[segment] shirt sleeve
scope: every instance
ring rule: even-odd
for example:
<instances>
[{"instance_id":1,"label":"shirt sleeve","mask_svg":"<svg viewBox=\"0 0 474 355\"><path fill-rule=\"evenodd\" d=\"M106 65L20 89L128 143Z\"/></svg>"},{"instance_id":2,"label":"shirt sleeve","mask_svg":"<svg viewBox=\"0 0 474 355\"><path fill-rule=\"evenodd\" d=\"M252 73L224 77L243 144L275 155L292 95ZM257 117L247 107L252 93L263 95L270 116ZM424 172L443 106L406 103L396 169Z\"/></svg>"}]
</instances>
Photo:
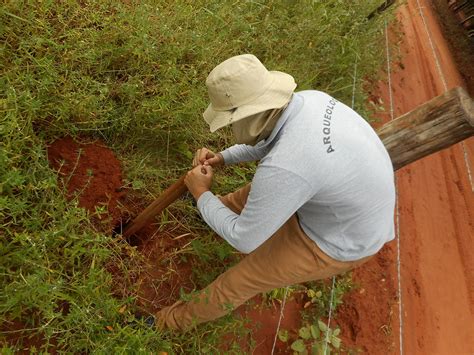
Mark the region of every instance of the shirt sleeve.
<instances>
[{"instance_id":1,"label":"shirt sleeve","mask_svg":"<svg viewBox=\"0 0 474 355\"><path fill-rule=\"evenodd\" d=\"M261 141L254 146L249 145L241 144L234 145L228 148L221 152L224 159L226 165L236 164L242 162L261 160L268 152L268 146L265 141Z\"/></svg>"},{"instance_id":2,"label":"shirt sleeve","mask_svg":"<svg viewBox=\"0 0 474 355\"><path fill-rule=\"evenodd\" d=\"M312 195L312 189L308 182L298 175L281 168L259 166L253 179L250 193L246 205L239 216L228 208L213 194L209 191L201 195L197 203L198 208L203 218L210 227L236 249L243 253L250 253L263 243L279 229Z\"/></svg>"}]
</instances>

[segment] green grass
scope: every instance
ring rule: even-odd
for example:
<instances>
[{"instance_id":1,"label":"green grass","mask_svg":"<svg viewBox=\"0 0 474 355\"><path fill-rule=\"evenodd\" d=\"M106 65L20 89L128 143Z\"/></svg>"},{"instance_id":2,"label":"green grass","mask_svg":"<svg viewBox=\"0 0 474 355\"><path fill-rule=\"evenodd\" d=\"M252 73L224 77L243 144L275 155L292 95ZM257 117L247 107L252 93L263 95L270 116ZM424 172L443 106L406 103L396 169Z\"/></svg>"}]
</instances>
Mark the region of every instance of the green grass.
<instances>
[{"instance_id":1,"label":"green grass","mask_svg":"<svg viewBox=\"0 0 474 355\"><path fill-rule=\"evenodd\" d=\"M192 335L160 334L130 320L130 311L118 312L126 304L131 310L135 302L133 291L127 299L113 296L113 281L106 265L117 264L124 276L136 271L140 257L126 245L97 231L90 222L90 216L73 201L67 202L54 173L48 166L45 147L56 138L65 135L104 139L120 158L124 168L125 182L133 187L131 192L149 201L189 167L193 151L203 145L218 150L233 143L228 133L209 134L200 115L207 105L205 77L216 64L232 55L249 52L258 56L269 69L287 71L295 77L299 90L313 88L326 91L347 103L351 102L354 64L357 60L356 108L369 118L365 104L370 83L376 80L383 65L383 17L367 22L364 17L377 6L379 1L214 1L97 1L2 1L0 12L0 339L5 352L21 349L21 341L34 334L44 338L43 351L53 348L65 352L124 353L137 352L216 352L221 335L242 330L240 322L227 318L198 328ZM181 201L172 208L171 213L186 215L187 228L202 236L193 242L191 255L202 261L202 270L195 275L199 285L209 282L207 271L221 272L227 265L221 261L230 251L211 238L189 202ZM253 166L225 168L216 178L216 191L220 193L233 190L252 178ZM16 333L8 327L13 321L20 322L27 330L17 345L7 345L6 339Z\"/></svg>"}]
</instances>

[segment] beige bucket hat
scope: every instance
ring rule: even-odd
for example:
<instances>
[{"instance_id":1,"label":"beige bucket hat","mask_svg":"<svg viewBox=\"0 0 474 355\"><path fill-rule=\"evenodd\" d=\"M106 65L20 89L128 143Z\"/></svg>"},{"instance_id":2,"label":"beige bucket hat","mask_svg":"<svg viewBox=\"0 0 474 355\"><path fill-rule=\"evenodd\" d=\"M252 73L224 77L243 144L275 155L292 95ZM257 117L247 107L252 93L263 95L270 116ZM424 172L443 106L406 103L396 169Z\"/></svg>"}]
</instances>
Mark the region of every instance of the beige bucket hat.
<instances>
[{"instance_id":1,"label":"beige bucket hat","mask_svg":"<svg viewBox=\"0 0 474 355\"><path fill-rule=\"evenodd\" d=\"M297 85L291 75L277 71L268 71L258 58L251 54L245 54L232 57L221 63L212 70L206 79L206 83L210 100L210 104L203 114L205 121L209 124L211 132L247 117L267 110L283 107L290 99Z\"/></svg>"}]
</instances>

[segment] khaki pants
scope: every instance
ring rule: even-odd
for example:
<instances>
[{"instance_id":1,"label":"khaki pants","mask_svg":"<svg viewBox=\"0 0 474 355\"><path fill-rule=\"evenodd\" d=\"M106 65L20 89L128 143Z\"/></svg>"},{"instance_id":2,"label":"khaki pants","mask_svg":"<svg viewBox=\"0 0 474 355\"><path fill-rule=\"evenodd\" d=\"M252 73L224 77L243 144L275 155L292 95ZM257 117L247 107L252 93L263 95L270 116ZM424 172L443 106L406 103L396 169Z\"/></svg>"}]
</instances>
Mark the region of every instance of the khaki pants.
<instances>
[{"instance_id":1,"label":"khaki pants","mask_svg":"<svg viewBox=\"0 0 474 355\"><path fill-rule=\"evenodd\" d=\"M347 271L367 261L370 257L355 261L347 262L338 261L328 256L304 233L299 224L297 216L293 215L279 230L259 247L234 266L221 275L208 286L187 302L179 301L172 305L163 309L157 313L157 325L165 328L185 330L196 324L216 319L226 314L257 294L293 284L327 278ZM250 184L235 192L222 197L221 201L228 207L236 213L240 213L246 202L250 189Z\"/></svg>"}]
</instances>

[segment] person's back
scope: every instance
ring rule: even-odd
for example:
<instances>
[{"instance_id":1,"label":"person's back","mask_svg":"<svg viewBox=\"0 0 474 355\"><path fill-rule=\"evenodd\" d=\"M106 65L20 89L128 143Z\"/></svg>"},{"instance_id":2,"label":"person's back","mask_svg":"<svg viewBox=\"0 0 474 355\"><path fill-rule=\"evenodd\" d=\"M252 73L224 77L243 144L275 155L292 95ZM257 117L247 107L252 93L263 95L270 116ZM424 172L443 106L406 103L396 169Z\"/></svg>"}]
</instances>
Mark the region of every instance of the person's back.
<instances>
[{"instance_id":1,"label":"person's back","mask_svg":"<svg viewBox=\"0 0 474 355\"><path fill-rule=\"evenodd\" d=\"M294 100L302 101L288 117L267 154L260 163L259 168L270 165L294 172L306 181L312 190L311 197L297 211L301 226L311 239L315 241L322 250L338 260L354 260L373 254L379 250L385 242L393 239L393 214L395 199L393 168L385 147L369 124L352 109L324 93L317 91L304 91L295 94ZM281 191L290 195L293 191Z\"/></svg>"}]
</instances>

